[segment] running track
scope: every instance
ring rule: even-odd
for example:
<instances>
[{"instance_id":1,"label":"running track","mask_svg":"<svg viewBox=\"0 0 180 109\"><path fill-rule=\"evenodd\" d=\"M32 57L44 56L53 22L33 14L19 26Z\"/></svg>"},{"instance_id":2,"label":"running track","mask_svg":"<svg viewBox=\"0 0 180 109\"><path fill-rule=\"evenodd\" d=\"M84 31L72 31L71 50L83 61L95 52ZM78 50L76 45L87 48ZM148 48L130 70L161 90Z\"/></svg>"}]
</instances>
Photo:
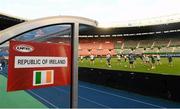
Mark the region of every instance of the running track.
<instances>
[{"instance_id":1,"label":"running track","mask_svg":"<svg viewBox=\"0 0 180 109\"><path fill-rule=\"evenodd\" d=\"M133 108L180 108L180 103L165 100L151 97L144 96L130 92L119 90L114 89L96 85L80 81L79 82L79 102L78 107L81 108ZM27 94L28 93L50 108L67 108L71 105L69 104L70 98L70 88L68 87L48 87L50 88L35 89L31 90L27 90ZM6 73L2 75L6 76Z\"/></svg>"}]
</instances>

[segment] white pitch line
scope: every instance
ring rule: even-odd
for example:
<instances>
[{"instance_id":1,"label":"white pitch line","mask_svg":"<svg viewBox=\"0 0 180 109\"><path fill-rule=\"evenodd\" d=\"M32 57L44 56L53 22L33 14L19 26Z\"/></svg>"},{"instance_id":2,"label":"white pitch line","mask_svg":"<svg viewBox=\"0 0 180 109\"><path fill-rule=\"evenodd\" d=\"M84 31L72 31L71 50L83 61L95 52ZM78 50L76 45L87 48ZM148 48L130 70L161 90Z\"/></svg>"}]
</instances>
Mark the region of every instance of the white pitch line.
<instances>
[{"instance_id":1,"label":"white pitch line","mask_svg":"<svg viewBox=\"0 0 180 109\"><path fill-rule=\"evenodd\" d=\"M161 107L161 106L149 103L138 100L137 100L130 98L118 95L110 93L96 89L85 86L81 85L78 86L80 87L92 90L98 92L109 95L121 98L133 101L144 104L152 106L159 108L163 108L165 107Z\"/></svg>"},{"instance_id":2,"label":"white pitch line","mask_svg":"<svg viewBox=\"0 0 180 109\"><path fill-rule=\"evenodd\" d=\"M34 95L47 103L52 106L54 107L52 108L58 108L58 107L48 101L37 94L32 91L28 90L28 92L32 93Z\"/></svg>"},{"instance_id":3,"label":"white pitch line","mask_svg":"<svg viewBox=\"0 0 180 109\"><path fill-rule=\"evenodd\" d=\"M109 108L109 109L111 108L107 106L96 102L86 98L79 96L78 95L79 98L92 103L99 105L105 108ZM58 90L68 94L69 93L65 90L54 87L52 87Z\"/></svg>"},{"instance_id":4,"label":"white pitch line","mask_svg":"<svg viewBox=\"0 0 180 109\"><path fill-rule=\"evenodd\" d=\"M92 100L79 96L79 98L87 101L101 106L105 108L109 108L109 109L111 108L107 106L96 102Z\"/></svg>"}]
</instances>

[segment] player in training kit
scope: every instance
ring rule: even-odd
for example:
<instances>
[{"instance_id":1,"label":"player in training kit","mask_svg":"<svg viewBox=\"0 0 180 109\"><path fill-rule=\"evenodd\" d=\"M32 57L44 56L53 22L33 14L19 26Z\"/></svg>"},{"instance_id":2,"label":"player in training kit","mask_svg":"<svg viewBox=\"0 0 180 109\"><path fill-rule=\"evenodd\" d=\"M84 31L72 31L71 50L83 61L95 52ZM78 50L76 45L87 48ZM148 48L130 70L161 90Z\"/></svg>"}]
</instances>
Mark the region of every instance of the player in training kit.
<instances>
[{"instance_id":1,"label":"player in training kit","mask_svg":"<svg viewBox=\"0 0 180 109\"><path fill-rule=\"evenodd\" d=\"M85 57L81 56L80 57L80 62L83 63L83 58Z\"/></svg>"},{"instance_id":2,"label":"player in training kit","mask_svg":"<svg viewBox=\"0 0 180 109\"><path fill-rule=\"evenodd\" d=\"M172 55L169 54L168 57L169 66L173 66L172 64L173 58L172 60Z\"/></svg>"},{"instance_id":3,"label":"player in training kit","mask_svg":"<svg viewBox=\"0 0 180 109\"><path fill-rule=\"evenodd\" d=\"M117 64L119 64L120 66L121 62L121 55L119 54L117 54Z\"/></svg>"},{"instance_id":4,"label":"player in training kit","mask_svg":"<svg viewBox=\"0 0 180 109\"><path fill-rule=\"evenodd\" d=\"M108 67L111 67L111 54L109 52L106 56L107 63Z\"/></svg>"},{"instance_id":5,"label":"player in training kit","mask_svg":"<svg viewBox=\"0 0 180 109\"><path fill-rule=\"evenodd\" d=\"M101 64L102 62L102 55L99 55L99 60Z\"/></svg>"},{"instance_id":6,"label":"player in training kit","mask_svg":"<svg viewBox=\"0 0 180 109\"><path fill-rule=\"evenodd\" d=\"M160 65L161 63L160 59L161 59L160 55L159 54L156 56L157 60L157 65Z\"/></svg>"},{"instance_id":7,"label":"player in training kit","mask_svg":"<svg viewBox=\"0 0 180 109\"><path fill-rule=\"evenodd\" d=\"M145 63L148 64L150 63L150 60L148 55L145 55Z\"/></svg>"},{"instance_id":8,"label":"player in training kit","mask_svg":"<svg viewBox=\"0 0 180 109\"><path fill-rule=\"evenodd\" d=\"M154 55L152 55L150 56L151 60L151 69L155 69L155 59Z\"/></svg>"},{"instance_id":9,"label":"player in training kit","mask_svg":"<svg viewBox=\"0 0 180 109\"><path fill-rule=\"evenodd\" d=\"M126 56L128 55L124 55L125 62L126 62L128 57Z\"/></svg>"},{"instance_id":10,"label":"player in training kit","mask_svg":"<svg viewBox=\"0 0 180 109\"><path fill-rule=\"evenodd\" d=\"M94 65L95 56L92 54L90 56L90 65L93 64Z\"/></svg>"},{"instance_id":11,"label":"player in training kit","mask_svg":"<svg viewBox=\"0 0 180 109\"><path fill-rule=\"evenodd\" d=\"M141 58L142 58L142 64L146 64L146 55L144 53Z\"/></svg>"},{"instance_id":12,"label":"player in training kit","mask_svg":"<svg viewBox=\"0 0 180 109\"><path fill-rule=\"evenodd\" d=\"M129 68L135 68L135 67L134 63L135 59L133 54L129 54L128 58L129 60Z\"/></svg>"}]
</instances>

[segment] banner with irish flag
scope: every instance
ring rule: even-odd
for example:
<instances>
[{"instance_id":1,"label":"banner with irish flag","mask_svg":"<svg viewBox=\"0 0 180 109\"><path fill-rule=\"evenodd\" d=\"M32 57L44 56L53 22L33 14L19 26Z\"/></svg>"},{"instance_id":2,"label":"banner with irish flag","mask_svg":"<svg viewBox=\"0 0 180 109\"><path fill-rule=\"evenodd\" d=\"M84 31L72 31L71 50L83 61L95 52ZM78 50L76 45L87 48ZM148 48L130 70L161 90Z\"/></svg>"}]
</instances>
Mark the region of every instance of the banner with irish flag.
<instances>
[{"instance_id":1,"label":"banner with irish flag","mask_svg":"<svg viewBox=\"0 0 180 109\"><path fill-rule=\"evenodd\" d=\"M44 88L52 86L63 86L70 85L71 78L71 46L67 44L58 44L39 42L28 42L14 41L10 41L9 55L8 76L8 82L7 91L25 90L29 89L40 88Z\"/></svg>"},{"instance_id":2,"label":"banner with irish flag","mask_svg":"<svg viewBox=\"0 0 180 109\"><path fill-rule=\"evenodd\" d=\"M36 70L38 71L34 71L33 74L33 86L45 85L49 84L53 84L54 82L54 71L52 70Z\"/></svg>"}]
</instances>

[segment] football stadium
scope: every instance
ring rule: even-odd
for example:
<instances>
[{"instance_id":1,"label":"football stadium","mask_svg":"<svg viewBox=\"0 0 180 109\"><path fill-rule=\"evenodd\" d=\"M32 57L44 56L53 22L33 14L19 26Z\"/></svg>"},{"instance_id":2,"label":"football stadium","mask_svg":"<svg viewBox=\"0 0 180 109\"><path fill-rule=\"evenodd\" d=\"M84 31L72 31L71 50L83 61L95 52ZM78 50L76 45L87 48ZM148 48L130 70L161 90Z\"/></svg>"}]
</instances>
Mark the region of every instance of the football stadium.
<instances>
[{"instance_id":1,"label":"football stadium","mask_svg":"<svg viewBox=\"0 0 180 109\"><path fill-rule=\"evenodd\" d=\"M0 108L180 108L180 86L179 88L180 76L180 14L176 14L129 22L116 24L109 27L99 26L99 21L89 18L74 16L56 16L39 18L34 20L26 19L14 16L4 13L0 13Z\"/></svg>"}]
</instances>

